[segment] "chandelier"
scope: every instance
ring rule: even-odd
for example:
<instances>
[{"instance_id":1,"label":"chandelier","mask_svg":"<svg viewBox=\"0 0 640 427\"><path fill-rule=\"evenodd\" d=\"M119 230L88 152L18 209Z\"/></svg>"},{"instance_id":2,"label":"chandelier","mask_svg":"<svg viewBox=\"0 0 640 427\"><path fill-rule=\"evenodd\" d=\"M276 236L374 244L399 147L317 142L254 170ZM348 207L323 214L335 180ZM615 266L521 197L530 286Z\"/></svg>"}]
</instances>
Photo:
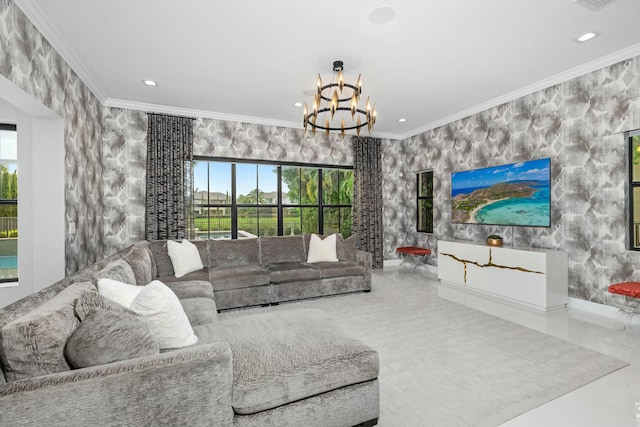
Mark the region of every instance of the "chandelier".
<instances>
[{"instance_id":1,"label":"chandelier","mask_svg":"<svg viewBox=\"0 0 640 427\"><path fill-rule=\"evenodd\" d=\"M312 107L310 111L305 101L303 125L305 132L308 126L312 129L314 136L317 129L325 130L327 135L332 131L340 131L343 139L346 131L355 129L358 137L362 128L366 126L370 134L376 120L376 112L375 105L371 106L370 98L367 99L364 109L358 107L362 91L362 83L360 74L355 85L344 82L343 61L333 61L334 76L331 83L323 85L321 77L318 73L317 88ZM340 121L340 126L333 126L334 117ZM350 115L350 121L346 124L345 119L349 120Z\"/></svg>"}]
</instances>

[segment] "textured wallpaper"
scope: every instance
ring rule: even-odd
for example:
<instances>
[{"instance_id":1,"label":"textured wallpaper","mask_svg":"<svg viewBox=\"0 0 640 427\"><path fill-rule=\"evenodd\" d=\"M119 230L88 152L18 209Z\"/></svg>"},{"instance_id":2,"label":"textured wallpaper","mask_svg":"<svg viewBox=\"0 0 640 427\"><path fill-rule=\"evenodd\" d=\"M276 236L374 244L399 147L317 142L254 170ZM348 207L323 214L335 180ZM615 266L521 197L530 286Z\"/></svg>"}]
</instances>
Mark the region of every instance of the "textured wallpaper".
<instances>
[{"instance_id":1,"label":"textured wallpaper","mask_svg":"<svg viewBox=\"0 0 640 427\"><path fill-rule=\"evenodd\" d=\"M0 73L16 85L64 119L65 159L66 170L65 181L66 222L75 221L77 232L73 235L66 234L66 272L71 273L103 256L102 204L102 158L101 145L102 125L102 106L73 71L11 0L0 0Z\"/></svg>"},{"instance_id":2,"label":"textured wallpaper","mask_svg":"<svg viewBox=\"0 0 640 427\"><path fill-rule=\"evenodd\" d=\"M398 143L387 143L383 150L385 173L385 249L387 258L395 258L394 248L403 245L428 245L435 250L438 239L455 239L483 242L487 235L494 233L504 236L506 245L559 248L568 252L570 296L599 303L610 303L606 288L613 283L630 279L639 280L640 253L627 251L627 216L625 207L627 171L624 131L640 128L640 58L633 58L426 132ZM451 172L546 157L550 157L552 166L552 224L551 228L509 227L450 224ZM416 196L415 171L434 169L434 235L415 232Z\"/></svg>"}]
</instances>

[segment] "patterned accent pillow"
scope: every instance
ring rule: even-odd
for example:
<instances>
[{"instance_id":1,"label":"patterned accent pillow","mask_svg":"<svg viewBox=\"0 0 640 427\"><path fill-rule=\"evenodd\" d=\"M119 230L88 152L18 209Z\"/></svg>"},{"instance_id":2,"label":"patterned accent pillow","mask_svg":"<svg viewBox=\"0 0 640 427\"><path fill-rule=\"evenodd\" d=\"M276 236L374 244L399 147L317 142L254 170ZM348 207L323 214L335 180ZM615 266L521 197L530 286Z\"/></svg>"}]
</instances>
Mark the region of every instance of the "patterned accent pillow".
<instances>
[{"instance_id":1,"label":"patterned accent pillow","mask_svg":"<svg viewBox=\"0 0 640 427\"><path fill-rule=\"evenodd\" d=\"M159 348L147 325L140 317L124 312L117 312L101 309L96 309L87 315L70 337L65 350L67 358L72 366L76 368L90 367L123 360L159 354Z\"/></svg>"},{"instance_id":2,"label":"patterned accent pillow","mask_svg":"<svg viewBox=\"0 0 640 427\"><path fill-rule=\"evenodd\" d=\"M37 308L2 327L2 346L0 350L0 356L5 369L5 376L8 382L70 370L64 355L64 348L68 339L79 325L79 321L75 313L76 302L82 292L96 289L89 281L70 285L55 296Z\"/></svg>"}]
</instances>

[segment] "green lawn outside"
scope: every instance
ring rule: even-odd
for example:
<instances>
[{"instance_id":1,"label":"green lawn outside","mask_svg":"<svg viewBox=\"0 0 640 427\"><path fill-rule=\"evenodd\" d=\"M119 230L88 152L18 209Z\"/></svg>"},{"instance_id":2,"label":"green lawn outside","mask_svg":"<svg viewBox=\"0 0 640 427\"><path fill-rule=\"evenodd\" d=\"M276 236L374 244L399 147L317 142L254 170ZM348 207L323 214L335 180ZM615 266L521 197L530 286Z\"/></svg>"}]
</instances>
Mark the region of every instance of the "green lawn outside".
<instances>
[{"instance_id":1,"label":"green lawn outside","mask_svg":"<svg viewBox=\"0 0 640 427\"><path fill-rule=\"evenodd\" d=\"M262 216L258 218L254 217L238 217L238 229L246 231L258 235L277 235L277 217L264 217ZM200 231L231 231L231 218L222 216L207 218L195 218L195 227ZM284 226L285 234L290 234L292 228L299 233L300 225L300 217L284 217ZM262 233L257 233L258 224Z\"/></svg>"}]
</instances>

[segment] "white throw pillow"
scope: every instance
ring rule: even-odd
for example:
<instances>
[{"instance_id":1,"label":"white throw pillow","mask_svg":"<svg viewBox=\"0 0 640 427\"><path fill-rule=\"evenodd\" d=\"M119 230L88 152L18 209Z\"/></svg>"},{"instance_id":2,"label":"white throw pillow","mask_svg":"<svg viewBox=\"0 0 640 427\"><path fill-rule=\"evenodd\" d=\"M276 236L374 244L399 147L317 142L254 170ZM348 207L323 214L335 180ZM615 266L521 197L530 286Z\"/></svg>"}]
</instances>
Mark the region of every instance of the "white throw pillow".
<instances>
[{"instance_id":1,"label":"white throw pillow","mask_svg":"<svg viewBox=\"0 0 640 427\"><path fill-rule=\"evenodd\" d=\"M193 330L179 300L173 291L160 281L155 280L144 287L135 299L129 308L143 317L149 326L151 333L156 339L160 349L167 348L177 348L195 344L198 339Z\"/></svg>"},{"instance_id":2,"label":"white throw pillow","mask_svg":"<svg viewBox=\"0 0 640 427\"><path fill-rule=\"evenodd\" d=\"M134 300L143 289L143 287L141 286L132 285L111 279L105 278L99 278L97 285L99 294L117 303L126 307L130 306Z\"/></svg>"},{"instance_id":3,"label":"white throw pillow","mask_svg":"<svg viewBox=\"0 0 640 427\"><path fill-rule=\"evenodd\" d=\"M167 250L172 263L176 279L187 274L204 268L201 258L196 245L185 239L180 244L171 240L167 241Z\"/></svg>"},{"instance_id":4,"label":"white throw pillow","mask_svg":"<svg viewBox=\"0 0 640 427\"><path fill-rule=\"evenodd\" d=\"M310 239L307 263L330 262L338 262L336 250L336 234L332 234L324 239L320 239L319 235L312 234Z\"/></svg>"}]
</instances>

